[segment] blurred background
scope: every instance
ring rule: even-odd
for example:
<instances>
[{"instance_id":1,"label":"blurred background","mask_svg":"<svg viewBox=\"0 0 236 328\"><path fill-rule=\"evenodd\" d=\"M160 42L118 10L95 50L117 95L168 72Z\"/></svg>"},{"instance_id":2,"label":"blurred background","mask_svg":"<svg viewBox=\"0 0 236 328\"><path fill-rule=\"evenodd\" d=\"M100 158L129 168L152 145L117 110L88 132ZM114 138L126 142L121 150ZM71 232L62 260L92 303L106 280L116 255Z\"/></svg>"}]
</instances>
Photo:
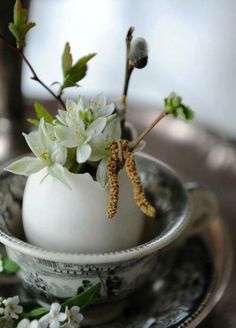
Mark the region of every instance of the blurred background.
<instances>
[{"instance_id":1,"label":"blurred background","mask_svg":"<svg viewBox=\"0 0 236 328\"><path fill-rule=\"evenodd\" d=\"M47 1L31 0L24 0L24 5L30 6L30 20L37 22L37 26L28 34L27 46L24 52L33 64L41 79L49 85L53 82L61 80L61 56L65 42L70 42L75 59L90 52L99 53L89 64L89 71L87 76L81 83L81 88L73 91L74 94L93 94L103 92L108 96L114 98L120 97L124 78L125 48L124 39L129 26L135 26L135 36L145 37L149 45L149 65L143 70L136 70L133 75L130 87L130 103L135 102L140 109L145 102L145 108L160 108L163 98L171 91L175 91L183 96L186 103L190 105L196 111L196 122L200 122L224 136L232 139L236 138L235 122L236 118L235 102L236 70L236 41L235 37L236 5L235 0L200 0L196 1L188 0L98 0L51 0ZM18 119L21 115L19 89L22 89L24 97L31 99L50 99L50 95L38 84L30 79L31 75L28 68L23 65L20 87L19 75L20 69L19 60L15 59L15 55L4 49L7 54L4 64L0 66L3 78L6 74L6 60L11 63L7 68L14 77L14 83L10 81L9 88L3 85L6 82L0 81L0 88L5 90L3 98L0 103L0 116L5 117L10 115ZM2 30L7 34L6 27L11 15L11 11L14 1L1 0L1 12ZM17 91L18 107L11 98L16 98ZM7 103L12 104L6 113ZM68 90L66 96L74 96ZM12 91L6 96L6 89ZM12 62L18 70L13 70ZM15 91L13 96L12 87Z\"/></svg>"},{"instance_id":2,"label":"blurred background","mask_svg":"<svg viewBox=\"0 0 236 328\"><path fill-rule=\"evenodd\" d=\"M118 97L121 92L124 76L125 45L124 40L126 32L129 26L135 26L135 36L143 36L148 41L150 52L148 65L144 70L136 71L132 78L130 89L130 99L143 103L160 106L164 97L173 90L182 95L185 100L195 111L197 120L227 136L236 138L236 110L235 105L236 83L236 39L235 35L236 19L236 0L230 0L164 0L98 0L52 0L46 1L32 0L30 14L32 20L37 22L37 26L29 33L28 44L26 53L33 63L40 75L48 84L61 79L61 71L60 56L66 41L70 42L75 59L90 52L97 52L98 56L90 62L88 75L81 83L81 87L77 92L92 94L102 92L113 97ZM38 85L29 79L30 75L28 68L23 67L22 84L24 95L31 98L48 97L47 93Z\"/></svg>"}]
</instances>

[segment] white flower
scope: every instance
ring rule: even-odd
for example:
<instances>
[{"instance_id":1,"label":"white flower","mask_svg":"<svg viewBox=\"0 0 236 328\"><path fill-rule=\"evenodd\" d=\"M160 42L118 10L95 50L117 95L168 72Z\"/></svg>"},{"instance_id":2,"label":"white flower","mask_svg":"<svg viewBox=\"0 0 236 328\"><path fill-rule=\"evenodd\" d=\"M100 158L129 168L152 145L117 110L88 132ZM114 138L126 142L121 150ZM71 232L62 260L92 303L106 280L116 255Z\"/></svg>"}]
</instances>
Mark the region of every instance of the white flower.
<instances>
[{"instance_id":1,"label":"white flower","mask_svg":"<svg viewBox=\"0 0 236 328\"><path fill-rule=\"evenodd\" d=\"M51 308L49 313L44 316L39 320L39 324L46 327L49 325L49 328L56 328L60 327L60 323L66 320L67 316L65 313L62 313L60 312L61 308L60 304L56 303L52 303Z\"/></svg>"},{"instance_id":2,"label":"white flower","mask_svg":"<svg viewBox=\"0 0 236 328\"><path fill-rule=\"evenodd\" d=\"M70 125L70 121L77 121L78 117L83 121L85 125L89 125L98 118L105 118L109 121L114 115L113 114L115 107L114 103L107 104L106 97L102 94L100 94L91 99L87 99L86 97L79 96L76 102L69 100L66 103L66 111L62 110L58 110L58 114L56 117L59 122L64 125Z\"/></svg>"},{"instance_id":3,"label":"white flower","mask_svg":"<svg viewBox=\"0 0 236 328\"><path fill-rule=\"evenodd\" d=\"M69 310L67 306L66 309L66 313L68 321L64 326L63 324L63 328L77 328L81 325L80 324L84 317L83 316L80 312L80 308L78 306L74 306Z\"/></svg>"},{"instance_id":4,"label":"white flower","mask_svg":"<svg viewBox=\"0 0 236 328\"><path fill-rule=\"evenodd\" d=\"M19 305L19 298L18 296L14 296L14 297L11 298L11 297L4 300L3 303L5 306L4 312L5 316L15 319L18 319L19 316L17 315L23 312L23 307Z\"/></svg>"},{"instance_id":5,"label":"white flower","mask_svg":"<svg viewBox=\"0 0 236 328\"><path fill-rule=\"evenodd\" d=\"M0 254L0 273L3 272L4 269L3 264L2 256Z\"/></svg>"},{"instance_id":6,"label":"white flower","mask_svg":"<svg viewBox=\"0 0 236 328\"><path fill-rule=\"evenodd\" d=\"M17 328L42 328L44 327L40 325L38 321L39 320L34 320L31 322L30 323L29 319L24 319L22 320L18 323Z\"/></svg>"},{"instance_id":7,"label":"white flower","mask_svg":"<svg viewBox=\"0 0 236 328\"><path fill-rule=\"evenodd\" d=\"M80 108L75 102L71 101L66 101L67 114L62 114L62 111L59 112L61 118L61 122L63 122L67 125L55 125L55 133L57 137L61 142L62 145L69 148L76 148L76 159L78 163L83 163L87 161L91 154L92 150L89 142L103 130L106 125L107 120L103 117L99 117L90 124L86 124L81 117L80 112Z\"/></svg>"},{"instance_id":8,"label":"white flower","mask_svg":"<svg viewBox=\"0 0 236 328\"><path fill-rule=\"evenodd\" d=\"M115 107L113 103L107 104L106 98L103 94L99 94L87 102L87 107L91 109L94 119L98 118L99 117L104 117L109 118L112 114L114 111ZM83 100L81 99L83 98L79 98L79 101ZM83 101L84 102L85 102L84 98Z\"/></svg>"},{"instance_id":9,"label":"white flower","mask_svg":"<svg viewBox=\"0 0 236 328\"><path fill-rule=\"evenodd\" d=\"M66 160L67 155L67 151L65 147L55 140L55 137L52 132L52 128L49 124L45 125L44 119L41 119L39 127L37 131L34 131L28 134L23 134L25 138L28 145L36 157L37 158L28 157L24 157L9 165L5 170L10 171L10 172L27 176L37 172L46 167L48 173L61 181L67 185L68 185L65 173L65 169L63 166Z\"/></svg>"},{"instance_id":10,"label":"white flower","mask_svg":"<svg viewBox=\"0 0 236 328\"><path fill-rule=\"evenodd\" d=\"M3 328L3 327L6 328L12 328L13 326L13 321L10 317L4 316L5 317L1 317L0 320L0 327Z\"/></svg>"}]
</instances>

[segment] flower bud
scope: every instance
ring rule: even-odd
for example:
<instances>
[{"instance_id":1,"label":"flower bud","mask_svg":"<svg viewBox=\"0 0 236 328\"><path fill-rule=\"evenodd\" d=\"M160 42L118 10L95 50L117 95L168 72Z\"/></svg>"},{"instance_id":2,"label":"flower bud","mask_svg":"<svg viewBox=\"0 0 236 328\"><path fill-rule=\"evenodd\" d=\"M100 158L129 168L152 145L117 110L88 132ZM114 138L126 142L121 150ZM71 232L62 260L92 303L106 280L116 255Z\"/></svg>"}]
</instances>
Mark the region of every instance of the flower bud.
<instances>
[{"instance_id":1,"label":"flower bud","mask_svg":"<svg viewBox=\"0 0 236 328\"><path fill-rule=\"evenodd\" d=\"M166 105L171 106L171 107L176 108L180 106L182 101L182 98L179 96L174 92L172 92L166 99Z\"/></svg>"},{"instance_id":2,"label":"flower bud","mask_svg":"<svg viewBox=\"0 0 236 328\"><path fill-rule=\"evenodd\" d=\"M129 53L129 58L130 64L134 66L135 68L139 68L139 69L143 68L147 65L148 57L148 45L145 39L140 37L135 39L131 42L130 52Z\"/></svg>"}]
</instances>

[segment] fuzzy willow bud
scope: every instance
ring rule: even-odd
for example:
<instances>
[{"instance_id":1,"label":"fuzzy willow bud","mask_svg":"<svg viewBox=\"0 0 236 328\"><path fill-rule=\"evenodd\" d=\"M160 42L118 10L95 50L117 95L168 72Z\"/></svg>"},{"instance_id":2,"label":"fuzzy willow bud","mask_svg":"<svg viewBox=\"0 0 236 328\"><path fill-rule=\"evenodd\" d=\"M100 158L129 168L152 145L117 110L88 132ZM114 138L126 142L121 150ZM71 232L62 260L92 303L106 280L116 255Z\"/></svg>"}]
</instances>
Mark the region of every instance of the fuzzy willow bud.
<instances>
[{"instance_id":1,"label":"fuzzy willow bud","mask_svg":"<svg viewBox=\"0 0 236 328\"><path fill-rule=\"evenodd\" d=\"M145 39L140 37L135 39L131 42L131 43L129 55L129 60L130 64L136 68L140 68L139 69L143 68L147 65L148 59L148 45Z\"/></svg>"}]
</instances>

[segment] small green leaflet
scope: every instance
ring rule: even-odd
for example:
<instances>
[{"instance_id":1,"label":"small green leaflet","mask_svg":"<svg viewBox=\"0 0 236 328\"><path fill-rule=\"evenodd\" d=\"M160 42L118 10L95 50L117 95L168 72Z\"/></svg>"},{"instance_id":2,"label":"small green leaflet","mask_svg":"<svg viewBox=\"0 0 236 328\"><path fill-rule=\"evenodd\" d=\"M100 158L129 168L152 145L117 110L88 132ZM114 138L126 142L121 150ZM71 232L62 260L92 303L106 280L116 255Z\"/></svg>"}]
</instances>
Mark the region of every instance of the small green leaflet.
<instances>
[{"instance_id":1,"label":"small green leaflet","mask_svg":"<svg viewBox=\"0 0 236 328\"><path fill-rule=\"evenodd\" d=\"M25 8L23 8L20 0L16 0L14 7L13 14L13 20L14 21L9 24L9 29L12 34L16 40L17 46L19 48L23 48L25 44L24 40L26 35L28 31L36 25L35 23L31 22L27 22L28 18L28 10Z\"/></svg>"},{"instance_id":2,"label":"small green leaflet","mask_svg":"<svg viewBox=\"0 0 236 328\"><path fill-rule=\"evenodd\" d=\"M64 79L66 76L69 72L72 67L72 56L70 46L71 45L67 42L65 45L62 57L62 67Z\"/></svg>"},{"instance_id":3,"label":"small green leaflet","mask_svg":"<svg viewBox=\"0 0 236 328\"><path fill-rule=\"evenodd\" d=\"M87 65L88 61L92 59L96 54L97 53L92 53L79 59L73 66L73 64L71 51L70 44L67 42L65 45L64 50L62 56L62 68L64 80L62 85L61 87L61 91L66 88L71 87L78 86L77 82L78 82L84 78L86 74L87 70Z\"/></svg>"},{"instance_id":4,"label":"small green leaflet","mask_svg":"<svg viewBox=\"0 0 236 328\"><path fill-rule=\"evenodd\" d=\"M53 118L49 112L38 102L36 101L34 105L34 108L38 119L44 118L45 122L50 123L52 123L53 119Z\"/></svg>"},{"instance_id":5,"label":"small green leaflet","mask_svg":"<svg viewBox=\"0 0 236 328\"><path fill-rule=\"evenodd\" d=\"M39 120L42 118L44 118L45 122L52 124L51 123L53 122L53 118L51 114L48 112L46 108L42 106L39 102L36 101L34 105L34 110L35 108L36 115L38 119L28 118L27 121L28 122L36 126L39 126Z\"/></svg>"},{"instance_id":6,"label":"small green leaflet","mask_svg":"<svg viewBox=\"0 0 236 328\"><path fill-rule=\"evenodd\" d=\"M184 105L182 105L182 114L186 120L193 120L194 118L194 112L188 107Z\"/></svg>"},{"instance_id":7,"label":"small green leaflet","mask_svg":"<svg viewBox=\"0 0 236 328\"><path fill-rule=\"evenodd\" d=\"M7 257L2 257L3 265L3 272L6 273L10 274L11 273L16 273L20 268L18 264Z\"/></svg>"},{"instance_id":8,"label":"small green leaflet","mask_svg":"<svg viewBox=\"0 0 236 328\"><path fill-rule=\"evenodd\" d=\"M39 126L39 121L37 119L27 118L26 121L31 124L37 127Z\"/></svg>"},{"instance_id":9,"label":"small green leaflet","mask_svg":"<svg viewBox=\"0 0 236 328\"><path fill-rule=\"evenodd\" d=\"M39 318L44 315L48 313L50 309L45 307L39 307L41 308L37 308L30 311L30 312L25 314L26 317L30 319L35 319Z\"/></svg>"},{"instance_id":10,"label":"small green leaflet","mask_svg":"<svg viewBox=\"0 0 236 328\"><path fill-rule=\"evenodd\" d=\"M28 10L22 7L21 1L20 0L16 0L13 11L13 20L15 25L18 26L26 23L28 18Z\"/></svg>"},{"instance_id":11,"label":"small green leaflet","mask_svg":"<svg viewBox=\"0 0 236 328\"><path fill-rule=\"evenodd\" d=\"M194 117L194 112L187 106L182 102L182 98L175 93L173 91L169 96L164 99L164 111L169 114L174 115L172 116L177 117L181 116L187 120L192 120Z\"/></svg>"}]
</instances>

